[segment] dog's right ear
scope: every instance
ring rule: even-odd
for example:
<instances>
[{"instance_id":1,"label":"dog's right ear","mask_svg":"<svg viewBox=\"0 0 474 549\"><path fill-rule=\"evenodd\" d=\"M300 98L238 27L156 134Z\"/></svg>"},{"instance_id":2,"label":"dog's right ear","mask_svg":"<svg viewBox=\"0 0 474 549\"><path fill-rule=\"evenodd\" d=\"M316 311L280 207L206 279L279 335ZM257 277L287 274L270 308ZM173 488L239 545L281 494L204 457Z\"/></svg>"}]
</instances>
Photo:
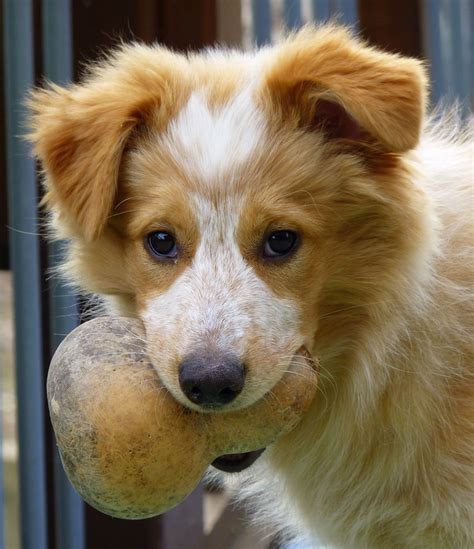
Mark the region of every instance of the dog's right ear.
<instances>
[{"instance_id":1,"label":"dog's right ear","mask_svg":"<svg viewBox=\"0 0 474 549\"><path fill-rule=\"evenodd\" d=\"M44 201L46 205L68 221L88 241L98 237L104 228L114 205L117 191L117 184L122 155L132 130L140 122L149 122L155 127L164 123L171 116L180 96L186 93L186 59L162 48L142 46L137 44L123 47L93 68L83 83L64 88L55 85L33 91L28 102L31 113L29 138L34 144L34 151L41 162L45 173L46 195Z\"/></svg>"}]
</instances>

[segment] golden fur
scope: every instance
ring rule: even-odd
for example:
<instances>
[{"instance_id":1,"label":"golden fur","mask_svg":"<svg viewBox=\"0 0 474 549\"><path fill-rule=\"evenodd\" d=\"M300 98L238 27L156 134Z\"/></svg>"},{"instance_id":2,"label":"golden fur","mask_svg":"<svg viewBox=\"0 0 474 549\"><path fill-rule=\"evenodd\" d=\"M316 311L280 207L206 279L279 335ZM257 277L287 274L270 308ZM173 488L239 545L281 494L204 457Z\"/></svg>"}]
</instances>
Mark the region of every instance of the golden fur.
<instances>
[{"instance_id":1,"label":"golden fur","mask_svg":"<svg viewBox=\"0 0 474 549\"><path fill-rule=\"evenodd\" d=\"M124 46L94 67L82 83L65 89L54 86L32 93L32 139L45 172L46 203L56 235L70 241L64 272L79 288L105 296L113 310L144 318L150 350L171 393L182 399L175 371L193 329L185 296L195 296L219 320L202 337L207 342L232 344L245 350L249 366L248 387L235 406L245 406L264 395L281 376L296 345L304 344L321 359L320 394L300 427L273 446L242 478L241 494L250 499L261 522L298 536L346 547L375 548L466 548L474 546L474 398L471 295L472 271L472 142L469 135L448 118L436 125L425 120L426 74L420 61L380 52L356 40L344 28L306 28L278 45L252 54L212 51L199 55L180 56L160 47ZM248 88L266 129L255 123L255 145L243 161L237 161L231 148L218 171L204 163L208 157L179 130L179 115L199 92L206 102L211 121ZM301 246L290 260L278 264L262 262L257 250L268 229L291 228L302 234ZM154 262L142 245L144 234L171 226L180 239L180 260L165 265ZM324 114L326 105L337 109L335 129Z\"/></svg>"}]
</instances>

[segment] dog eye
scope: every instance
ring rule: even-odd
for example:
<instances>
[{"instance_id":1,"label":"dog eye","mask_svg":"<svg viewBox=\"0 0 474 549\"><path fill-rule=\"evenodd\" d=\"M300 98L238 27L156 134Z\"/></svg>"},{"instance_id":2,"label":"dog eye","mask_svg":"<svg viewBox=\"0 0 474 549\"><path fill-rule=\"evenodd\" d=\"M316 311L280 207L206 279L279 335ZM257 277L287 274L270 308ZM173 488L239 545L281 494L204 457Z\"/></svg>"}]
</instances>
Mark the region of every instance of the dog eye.
<instances>
[{"instance_id":1,"label":"dog eye","mask_svg":"<svg viewBox=\"0 0 474 549\"><path fill-rule=\"evenodd\" d=\"M281 230L270 233L265 242L263 252L264 257L271 258L281 257L289 254L295 247L298 239L296 232L288 230Z\"/></svg>"},{"instance_id":2,"label":"dog eye","mask_svg":"<svg viewBox=\"0 0 474 549\"><path fill-rule=\"evenodd\" d=\"M173 235L167 232L161 231L156 231L148 234L145 239L146 248L154 257L159 259L166 258L175 258L177 255L177 250L176 241Z\"/></svg>"}]
</instances>

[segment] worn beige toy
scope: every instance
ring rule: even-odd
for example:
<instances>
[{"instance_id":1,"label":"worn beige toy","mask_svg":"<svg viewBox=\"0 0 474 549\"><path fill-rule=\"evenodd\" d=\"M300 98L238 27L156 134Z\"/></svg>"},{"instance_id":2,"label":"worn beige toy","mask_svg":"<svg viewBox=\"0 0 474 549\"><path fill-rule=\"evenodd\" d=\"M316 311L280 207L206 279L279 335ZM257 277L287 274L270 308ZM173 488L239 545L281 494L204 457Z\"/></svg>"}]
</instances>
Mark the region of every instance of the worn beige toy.
<instances>
[{"instance_id":1,"label":"worn beige toy","mask_svg":"<svg viewBox=\"0 0 474 549\"><path fill-rule=\"evenodd\" d=\"M102 317L81 325L66 338L56 352L49 371L47 387L50 412L57 441L67 475L81 496L91 505L103 512L116 517L135 519L150 517L164 512L178 504L195 488L208 466L221 455L248 453L251 460L257 452L296 426L311 403L316 389L316 373L308 365L304 352L296 356L290 369L297 375L287 374L272 391L272 395L243 410L224 413L201 413L189 410L176 401L163 386L146 356L143 329L139 321L125 318Z\"/></svg>"}]
</instances>

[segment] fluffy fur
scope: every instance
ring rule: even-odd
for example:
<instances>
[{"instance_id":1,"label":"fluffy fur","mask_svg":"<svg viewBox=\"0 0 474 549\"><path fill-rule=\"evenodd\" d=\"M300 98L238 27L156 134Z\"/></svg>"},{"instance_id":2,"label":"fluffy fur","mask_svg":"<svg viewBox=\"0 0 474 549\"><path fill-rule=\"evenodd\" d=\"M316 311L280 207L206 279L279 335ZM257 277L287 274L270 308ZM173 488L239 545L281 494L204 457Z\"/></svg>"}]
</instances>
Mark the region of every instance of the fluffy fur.
<instances>
[{"instance_id":1,"label":"fluffy fur","mask_svg":"<svg viewBox=\"0 0 474 549\"><path fill-rule=\"evenodd\" d=\"M62 270L78 288L103 295L113 311L141 317L145 324L150 355L169 390L187 406L176 376L182 356L202 345L238 355L247 364L246 386L232 407L244 407L269 392L288 367L294 352L303 344L321 360L320 393L300 427L267 450L261 459L240 477L240 493L250 501L260 522L290 534L350 548L465 548L474 546L474 388L472 354L472 219L472 138L451 115L437 123L425 118L426 76L420 61L378 51L353 38L344 28L306 28L277 45L248 54L217 50L182 57L161 47L125 45L91 68L81 84L64 89L54 86L32 93L31 138L45 171L46 202L56 236L68 239L68 257ZM260 248L269 230L297 230L301 245L286 262L263 261ZM180 246L177 260L157 263L145 250L142 239L153 230L172 230Z\"/></svg>"}]
</instances>

